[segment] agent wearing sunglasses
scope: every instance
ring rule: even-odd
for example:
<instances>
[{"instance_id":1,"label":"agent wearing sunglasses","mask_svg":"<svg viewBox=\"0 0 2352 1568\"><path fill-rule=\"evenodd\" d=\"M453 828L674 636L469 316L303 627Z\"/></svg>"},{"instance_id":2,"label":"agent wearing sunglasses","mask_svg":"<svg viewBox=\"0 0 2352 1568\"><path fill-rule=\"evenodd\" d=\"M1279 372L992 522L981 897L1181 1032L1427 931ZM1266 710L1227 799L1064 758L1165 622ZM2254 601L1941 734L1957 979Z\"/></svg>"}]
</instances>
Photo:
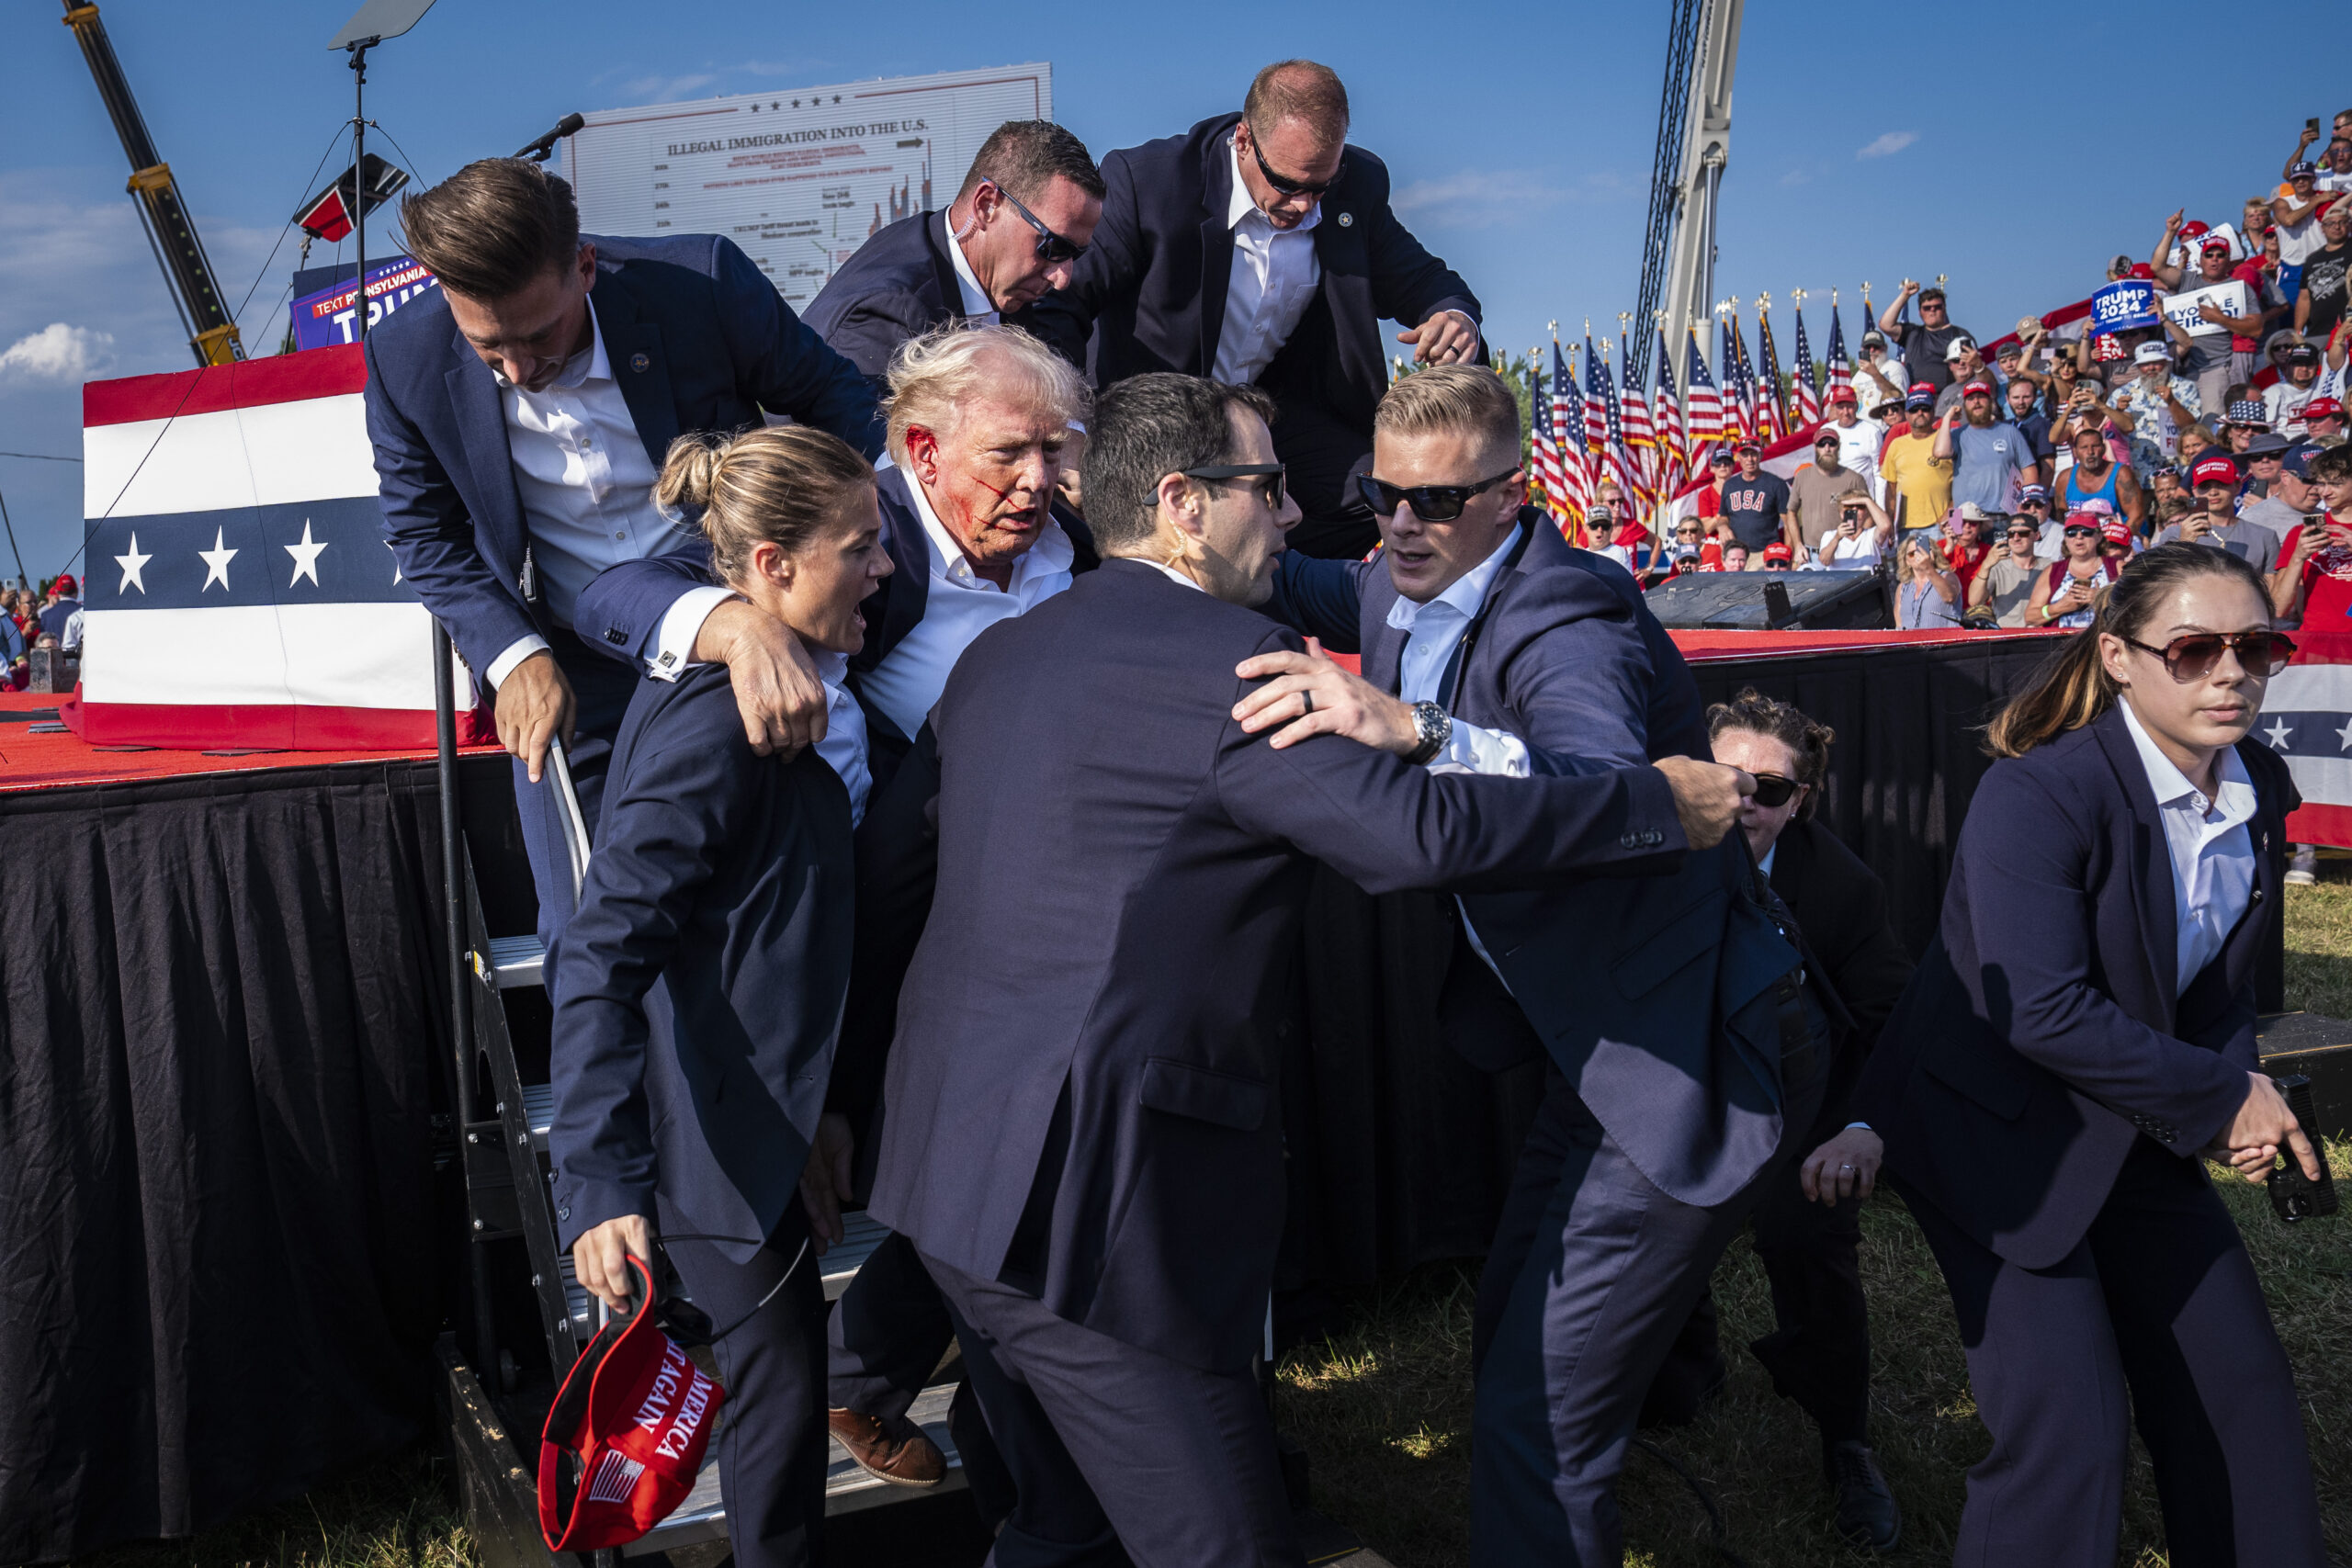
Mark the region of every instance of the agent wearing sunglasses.
<instances>
[{"instance_id":1,"label":"agent wearing sunglasses","mask_svg":"<svg viewBox=\"0 0 2352 1568\"><path fill-rule=\"evenodd\" d=\"M1068 357L1082 361L1092 335L1099 387L1147 371L1172 370L1237 385L1261 385L1277 399L1276 447L1305 514L1289 548L1309 555L1358 559L1377 541L1377 528L1350 483L1370 448L1372 415L1386 385L1389 350L1379 323L1393 320L1419 364L1451 364L1479 358L1481 307L1465 282L1418 242L1391 210L1389 172L1376 157L1348 145L1347 90L1329 67L1295 59L1265 67L1251 84L1240 113L1216 116L1179 135L1109 153L1102 164L1107 190L1101 230L1069 284L1035 307L1038 326Z\"/></svg>"},{"instance_id":2,"label":"agent wearing sunglasses","mask_svg":"<svg viewBox=\"0 0 2352 1568\"><path fill-rule=\"evenodd\" d=\"M1827 1051L1813 1030L1814 993L1792 985L1777 1104L1736 1104L1734 1032L1717 1024L1719 976L1793 974L1794 954L1777 931L1742 917L1753 869L1743 847L1726 841L1657 875L1594 881L1535 896L1464 895L1446 965L1439 1026L1459 1052L1487 1070L1546 1061L1546 1088L1481 1279L1474 1332L1475 1419L1471 1558L1483 1563L1614 1562L1623 1557L1615 1482L1654 1368L1675 1338L1702 1282L1782 1157L1795 1158L1826 1089ZM1400 378L1379 405L1363 499L1379 518L1385 548L1372 563L1285 562L1269 611L1336 648L1362 649L1362 679L1304 653L1261 656L1240 666L1243 678L1272 677L1235 709L1244 728L1284 747L1373 716L1424 726L1422 761L1538 778L1650 760L1672 769L1710 754L1697 684L1628 573L1567 543L1524 499L1517 405L1504 382L1481 366L1435 367ZM1683 976L1679 983L1624 985L1632 974Z\"/></svg>"},{"instance_id":3,"label":"agent wearing sunglasses","mask_svg":"<svg viewBox=\"0 0 2352 1568\"><path fill-rule=\"evenodd\" d=\"M1067 285L1099 221L1105 186L1085 146L1067 130L1048 120L1017 120L1001 124L982 142L961 189L945 211L919 212L876 231L827 282L804 314L807 323L883 390L890 357L902 343L955 319L993 323L1020 314L1048 290Z\"/></svg>"},{"instance_id":4,"label":"agent wearing sunglasses","mask_svg":"<svg viewBox=\"0 0 2352 1568\"><path fill-rule=\"evenodd\" d=\"M2133 1425L2150 1450L2173 1562L2321 1562L2327 1560L2296 1383L2236 1225L2205 1174L2207 1157L2260 1182L2283 1154L2316 1179L2314 1153L2256 1056L2255 972L2285 870L2285 817L2300 800L2285 764L2256 733L2267 679L2290 658L2255 568L2222 550L2178 543L2151 548L2123 569L2094 626L1996 716L1987 737L1997 761L1978 787L1962 830L1939 931L1864 1069L1854 1112L1883 1139L1885 1168L1930 1244L1953 1299L1989 1455L1972 1471L1954 1561L2079 1568L2113 1563Z\"/></svg>"}]
</instances>

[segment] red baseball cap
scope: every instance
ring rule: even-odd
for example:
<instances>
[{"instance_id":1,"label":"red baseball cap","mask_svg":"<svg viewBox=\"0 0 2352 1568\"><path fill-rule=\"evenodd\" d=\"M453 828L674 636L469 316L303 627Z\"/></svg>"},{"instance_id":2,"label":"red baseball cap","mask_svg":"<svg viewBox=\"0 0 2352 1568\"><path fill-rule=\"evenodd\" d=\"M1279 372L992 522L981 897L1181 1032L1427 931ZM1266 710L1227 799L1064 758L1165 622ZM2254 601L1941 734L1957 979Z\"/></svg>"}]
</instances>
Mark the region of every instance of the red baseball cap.
<instances>
[{"instance_id":1,"label":"red baseball cap","mask_svg":"<svg viewBox=\"0 0 2352 1568\"><path fill-rule=\"evenodd\" d=\"M55 580L52 587L54 592L60 595L73 595L78 592L77 580L71 573L61 573Z\"/></svg>"},{"instance_id":2,"label":"red baseball cap","mask_svg":"<svg viewBox=\"0 0 2352 1568\"><path fill-rule=\"evenodd\" d=\"M2309 400L2303 406L2302 413L2306 422L2323 418L2343 416L2344 405L2336 399L2330 397L2321 397Z\"/></svg>"},{"instance_id":3,"label":"red baseball cap","mask_svg":"<svg viewBox=\"0 0 2352 1568\"><path fill-rule=\"evenodd\" d=\"M2199 247L2200 254L2229 253L2232 247L2227 240L2217 236L2206 239Z\"/></svg>"},{"instance_id":4,"label":"red baseball cap","mask_svg":"<svg viewBox=\"0 0 2352 1568\"><path fill-rule=\"evenodd\" d=\"M2188 239L2202 235L2210 231L2211 226L2201 220L2190 220L2184 224L2179 232L2180 238Z\"/></svg>"},{"instance_id":5,"label":"red baseball cap","mask_svg":"<svg viewBox=\"0 0 2352 1568\"><path fill-rule=\"evenodd\" d=\"M2135 263L2130 269L2128 276L2132 280L2153 280L2154 272L2150 263Z\"/></svg>"},{"instance_id":6,"label":"red baseball cap","mask_svg":"<svg viewBox=\"0 0 2352 1568\"><path fill-rule=\"evenodd\" d=\"M1766 547L1762 554L1764 561L1786 563L1792 560L1792 553L1786 541L1775 541Z\"/></svg>"},{"instance_id":7,"label":"red baseball cap","mask_svg":"<svg viewBox=\"0 0 2352 1568\"><path fill-rule=\"evenodd\" d=\"M539 1455L537 1498L543 1537L550 1551L581 1551L624 1545L644 1536L692 1492L725 1394L653 1321L651 1280L644 1262L630 1255L628 1264L639 1277L639 1311L606 1324L574 1361L548 1415Z\"/></svg>"},{"instance_id":8,"label":"red baseball cap","mask_svg":"<svg viewBox=\"0 0 2352 1568\"><path fill-rule=\"evenodd\" d=\"M2209 483L2222 483L2234 487L2239 483L2240 476L2235 461L2227 457L2213 455L2201 457L2194 464L2190 473L2191 489Z\"/></svg>"},{"instance_id":9,"label":"red baseball cap","mask_svg":"<svg viewBox=\"0 0 2352 1568\"><path fill-rule=\"evenodd\" d=\"M1969 381L1962 389L1963 397L1976 395L1991 396L1994 389L1989 381L1979 379Z\"/></svg>"},{"instance_id":10,"label":"red baseball cap","mask_svg":"<svg viewBox=\"0 0 2352 1568\"><path fill-rule=\"evenodd\" d=\"M2132 536L2131 527L2127 520L2120 516L2108 518L2099 527L2103 540L2109 543L2128 544Z\"/></svg>"},{"instance_id":11,"label":"red baseball cap","mask_svg":"<svg viewBox=\"0 0 2352 1568\"><path fill-rule=\"evenodd\" d=\"M1841 386L1832 389L1827 401L1832 405L1842 403L1858 404L1859 400L1857 394L1851 387Z\"/></svg>"}]
</instances>

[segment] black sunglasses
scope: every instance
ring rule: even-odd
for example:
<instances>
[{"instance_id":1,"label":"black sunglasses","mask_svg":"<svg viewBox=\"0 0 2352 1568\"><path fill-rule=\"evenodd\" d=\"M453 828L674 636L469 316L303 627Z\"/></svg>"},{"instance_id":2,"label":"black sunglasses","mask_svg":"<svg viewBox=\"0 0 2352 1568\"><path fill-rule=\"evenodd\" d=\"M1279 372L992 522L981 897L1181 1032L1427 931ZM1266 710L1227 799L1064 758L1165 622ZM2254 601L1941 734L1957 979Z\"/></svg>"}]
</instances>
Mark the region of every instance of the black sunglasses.
<instances>
[{"instance_id":1,"label":"black sunglasses","mask_svg":"<svg viewBox=\"0 0 2352 1568\"><path fill-rule=\"evenodd\" d=\"M1770 809L1775 809L1786 805L1804 785L1798 781L1775 773L1758 773L1752 775L1756 785L1753 798L1760 806Z\"/></svg>"},{"instance_id":2,"label":"black sunglasses","mask_svg":"<svg viewBox=\"0 0 2352 1568\"><path fill-rule=\"evenodd\" d=\"M1075 261L1086 252L1087 245L1073 242L1053 231L1001 185L991 179L989 183L1038 235L1034 252L1038 259L1052 265Z\"/></svg>"},{"instance_id":3,"label":"black sunglasses","mask_svg":"<svg viewBox=\"0 0 2352 1568\"><path fill-rule=\"evenodd\" d=\"M1393 515L1402 504L1409 502L1415 515L1425 523L1444 523L1460 518L1467 500L1516 476L1522 470L1515 465L1512 469L1471 485L1433 485L1402 488L1382 481L1367 474L1355 477L1361 497L1378 516Z\"/></svg>"},{"instance_id":4,"label":"black sunglasses","mask_svg":"<svg viewBox=\"0 0 2352 1568\"><path fill-rule=\"evenodd\" d=\"M2284 635L2266 628L2231 634L2196 633L2177 637L2160 649L2126 637L2122 638L2129 646L2159 656L2177 682L2199 680L2211 674L2225 649L2235 651L2245 674L2257 679L2268 677L2290 663L2295 653L2295 642Z\"/></svg>"},{"instance_id":5,"label":"black sunglasses","mask_svg":"<svg viewBox=\"0 0 2352 1568\"><path fill-rule=\"evenodd\" d=\"M1269 464L1209 466L1179 471L1185 477L1208 481L1222 481L1250 478L1266 478L1265 494L1268 505L1278 513L1283 504L1286 473L1285 464Z\"/></svg>"},{"instance_id":6,"label":"black sunglasses","mask_svg":"<svg viewBox=\"0 0 2352 1568\"><path fill-rule=\"evenodd\" d=\"M1330 180L1317 184L1291 179L1276 173L1266 162L1254 132L1251 137L1253 157L1263 178L1279 193L1286 197L1306 196L1319 199L1343 182L1346 172L1344 163Z\"/></svg>"}]
</instances>

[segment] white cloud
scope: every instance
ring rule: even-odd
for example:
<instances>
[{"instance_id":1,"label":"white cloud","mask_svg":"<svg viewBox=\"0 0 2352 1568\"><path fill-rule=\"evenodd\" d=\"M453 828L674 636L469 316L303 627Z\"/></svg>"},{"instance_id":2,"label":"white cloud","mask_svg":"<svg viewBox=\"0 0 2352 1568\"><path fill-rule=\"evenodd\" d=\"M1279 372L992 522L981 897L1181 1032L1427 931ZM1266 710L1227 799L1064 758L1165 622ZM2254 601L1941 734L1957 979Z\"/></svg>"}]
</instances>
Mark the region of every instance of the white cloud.
<instances>
[{"instance_id":1,"label":"white cloud","mask_svg":"<svg viewBox=\"0 0 2352 1568\"><path fill-rule=\"evenodd\" d=\"M1481 228L1511 223L1576 197L1598 197L1614 193L1618 181L1607 175L1588 175L1575 191L1563 188L1535 172L1521 170L1464 170L1450 176L1415 181L1394 191L1391 207L1401 215L1433 224L1456 228Z\"/></svg>"},{"instance_id":2,"label":"white cloud","mask_svg":"<svg viewBox=\"0 0 2352 1568\"><path fill-rule=\"evenodd\" d=\"M622 93L649 104L678 102L718 79L715 73L706 72L678 75L640 77L623 84Z\"/></svg>"},{"instance_id":3,"label":"white cloud","mask_svg":"<svg viewBox=\"0 0 2352 1568\"><path fill-rule=\"evenodd\" d=\"M1913 131L1890 131L1880 136L1860 149L1855 155L1858 160L1867 160L1891 155L1906 148L1917 140L1917 133Z\"/></svg>"},{"instance_id":4,"label":"white cloud","mask_svg":"<svg viewBox=\"0 0 2352 1568\"><path fill-rule=\"evenodd\" d=\"M114 341L112 334L58 321L22 338L0 354L0 380L84 381L112 364Z\"/></svg>"}]
</instances>

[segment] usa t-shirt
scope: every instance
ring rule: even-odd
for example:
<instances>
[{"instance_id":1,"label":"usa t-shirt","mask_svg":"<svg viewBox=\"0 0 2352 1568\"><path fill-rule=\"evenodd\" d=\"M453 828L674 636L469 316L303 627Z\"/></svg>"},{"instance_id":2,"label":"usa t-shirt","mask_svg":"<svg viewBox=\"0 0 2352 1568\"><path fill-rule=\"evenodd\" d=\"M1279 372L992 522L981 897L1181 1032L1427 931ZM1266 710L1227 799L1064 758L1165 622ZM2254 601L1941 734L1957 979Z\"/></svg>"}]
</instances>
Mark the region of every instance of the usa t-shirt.
<instances>
[{"instance_id":1,"label":"usa t-shirt","mask_svg":"<svg viewBox=\"0 0 2352 1568\"><path fill-rule=\"evenodd\" d=\"M1775 475L1760 472L1753 480L1735 475L1725 482L1722 494L1723 516L1736 538L1754 554L1782 536L1783 520L1791 496L1787 484Z\"/></svg>"}]
</instances>

